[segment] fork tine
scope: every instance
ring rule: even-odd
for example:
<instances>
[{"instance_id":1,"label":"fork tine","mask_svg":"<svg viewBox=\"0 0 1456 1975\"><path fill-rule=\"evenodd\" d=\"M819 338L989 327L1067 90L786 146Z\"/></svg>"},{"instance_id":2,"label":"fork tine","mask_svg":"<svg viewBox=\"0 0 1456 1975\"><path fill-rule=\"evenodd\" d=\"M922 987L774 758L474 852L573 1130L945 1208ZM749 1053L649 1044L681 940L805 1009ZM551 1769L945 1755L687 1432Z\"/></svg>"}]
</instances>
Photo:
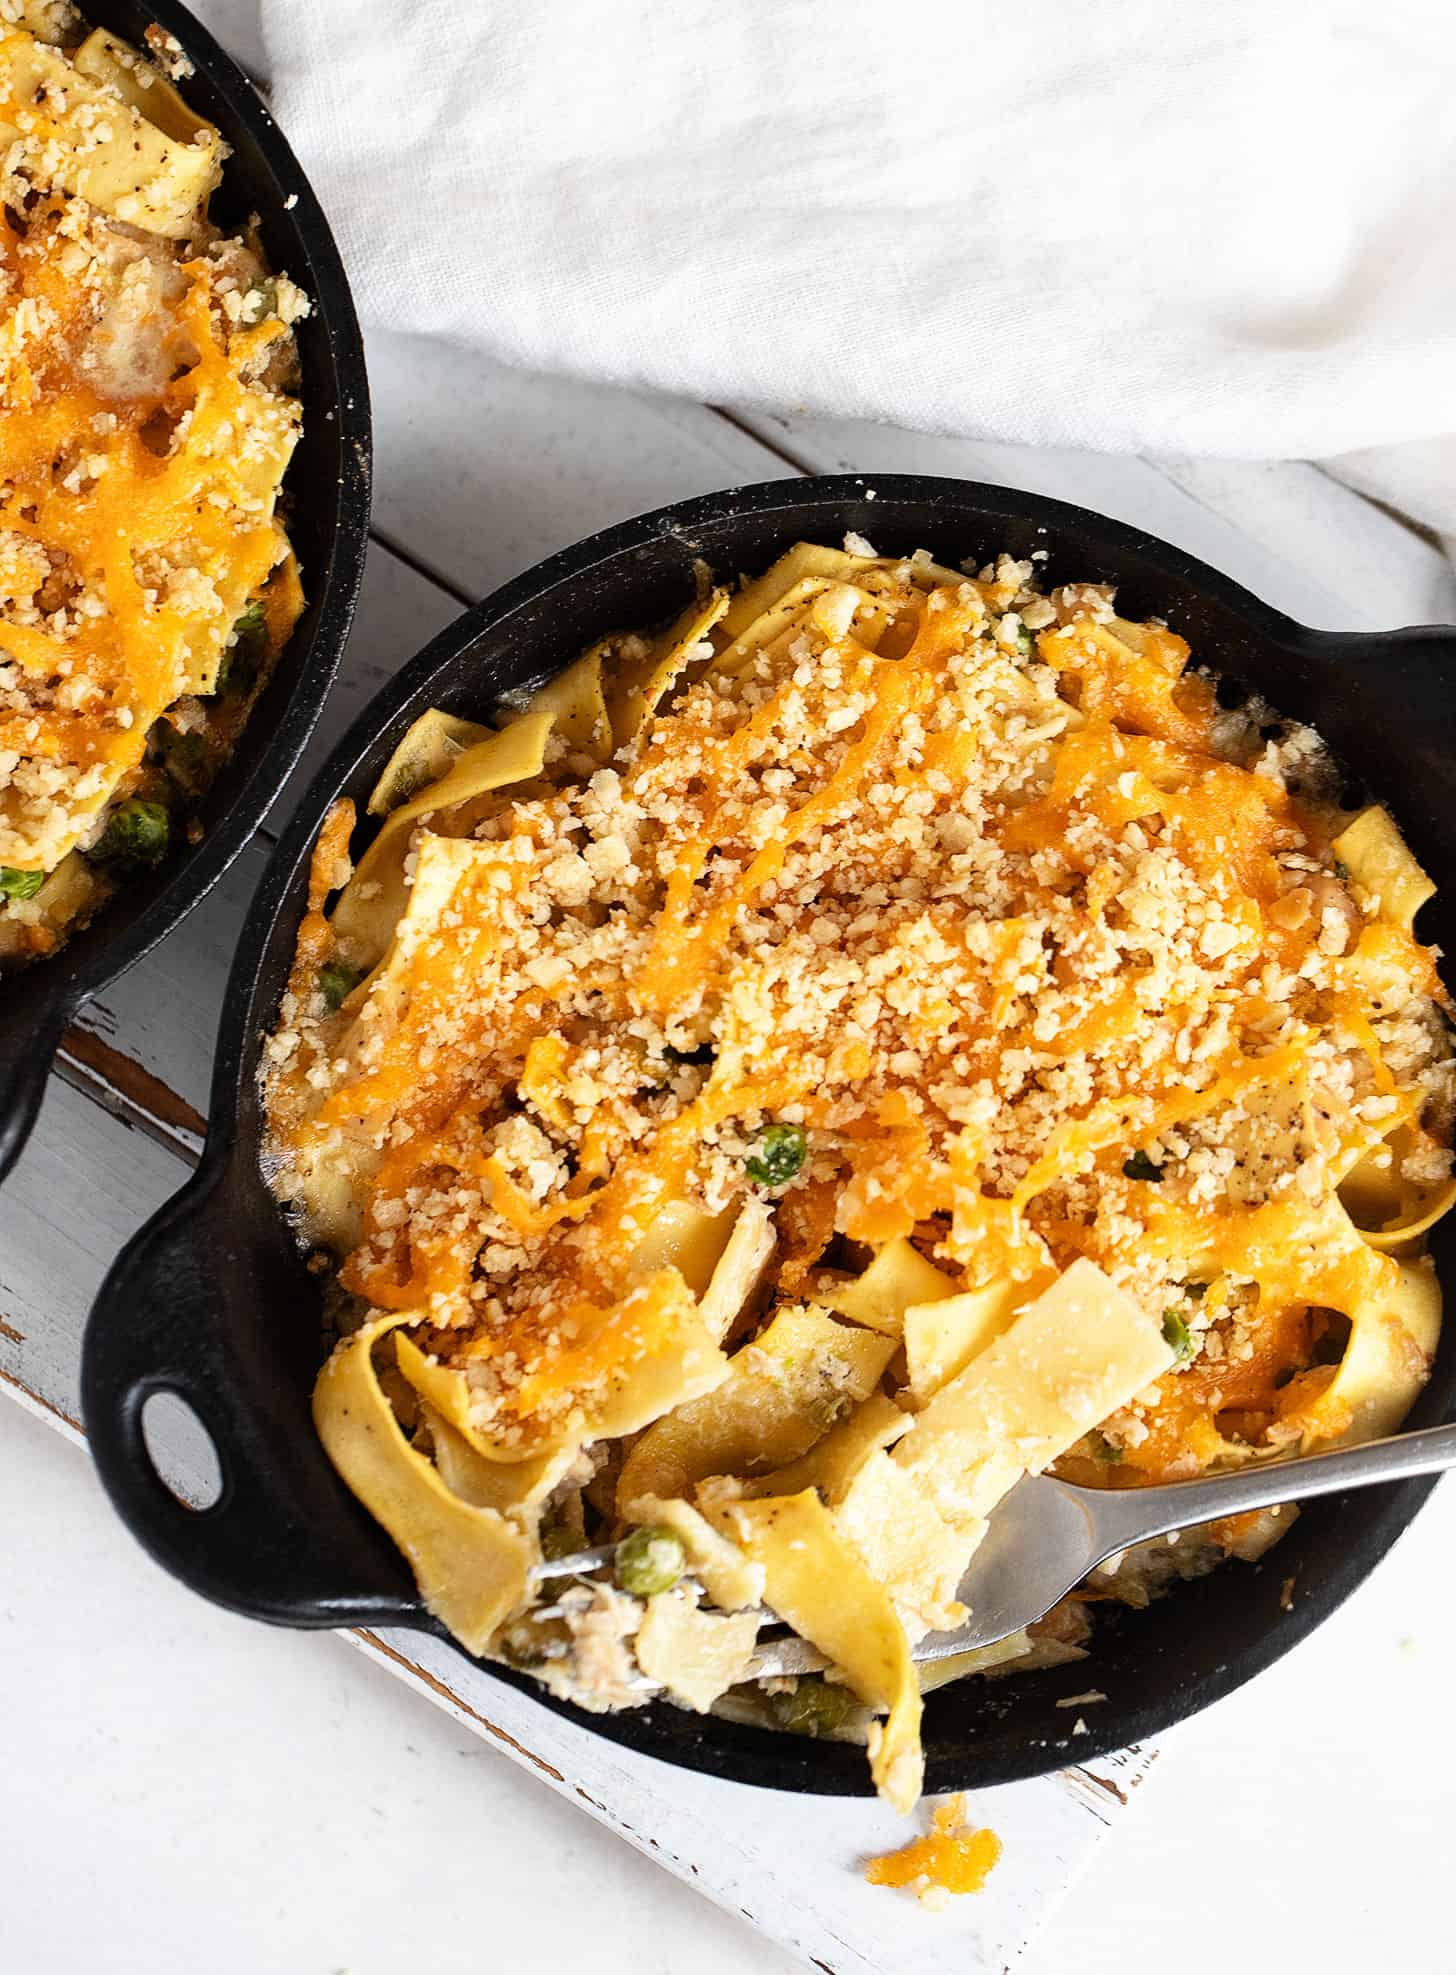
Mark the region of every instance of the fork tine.
<instances>
[{"instance_id":1,"label":"fork tine","mask_svg":"<svg viewBox=\"0 0 1456 1975\"><path fill-rule=\"evenodd\" d=\"M778 1640L772 1640L758 1647L749 1663L745 1677L752 1680L768 1678L791 1677L823 1671L829 1664L827 1657L808 1642L794 1635Z\"/></svg>"},{"instance_id":2,"label":"fork tine","mask_svg":"<svg viewBox=\"0 0 1456 1975\"><path fill-rule=\"evenodd\" d=\"M748 1679L798 1677L824 1671L830 1664L828 1657L807 1641L791 1633L760 1641L747 1670ZM1027 1621L1024 1617L1007 1620L994 1610L986 1613L979 1626L974 1616L954 1632L928 1635L913 1646L911 1655L917 1663L936 1660L949 1653L989 1645ZM617 1550L614 1544L583 1549L558 1558L544 1559L530 1571L532 1584L543 1587L563 1579L589 1577L611 1566ZM773 1611L763 1607L760 1619L769 1626L783 1623ZM1023 1482L1019 1507L1028 1507L1033 1492ZM683 1581L692 1584L697 1581L688 1574ZM974 1559L968 1581L975 1575Z\"/></svg>"},{"instance_id":3,"label":"fork tine","mask_svg":"<svg viewBox=\"0 0 1456 1975\"><path fill-rule=\"evenodd\" d=\"M587 1575L610 1564L615 1556L615 1546L610 1545L586 1549L558 1558L545 1559L531 1568L530 1578L533 1583L543 1583L559 1577Z\"/></svg>"}]
</instances>

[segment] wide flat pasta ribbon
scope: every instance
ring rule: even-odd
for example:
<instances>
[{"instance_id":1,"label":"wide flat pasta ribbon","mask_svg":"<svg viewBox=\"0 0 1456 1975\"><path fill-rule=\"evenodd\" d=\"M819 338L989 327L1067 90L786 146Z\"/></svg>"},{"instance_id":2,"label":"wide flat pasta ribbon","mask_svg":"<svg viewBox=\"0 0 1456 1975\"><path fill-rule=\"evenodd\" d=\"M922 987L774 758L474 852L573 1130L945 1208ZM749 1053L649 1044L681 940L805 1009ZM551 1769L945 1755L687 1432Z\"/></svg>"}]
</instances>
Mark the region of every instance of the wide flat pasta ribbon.
<instances>
[{"instance_id":1,"label":"wide flat pasta ribbon","mask_svg":"<svg viewBox=\"0 0 1456 1975\"><path fill-rule=\"evenodd\" d=\"M842 1282L818 1281L813 1290L815 1301L862 1324L896 1338L903 1335L906 1312L911 1306L953 1297L958 1289L955 1281L924 1258L907 1238L897 1237L884 1244L861 1275Z\"/></svg>"},{"instance_id":2,"label":"wide flat pasta ribbon","mask_svg":"<svg viewBox=\"0 0 1456 1975\"><path fill-rule=\"evenodd\" d=\"M491 738L493 730L483 724L454 716L431 707L410 725L392 753L369 795L366 807L368 815L383 817L444 779L463 752Z\"/></svg>"},{"instance_id":3,"label":"wide flat pasta ribbon","mask_svg":"<svg viewBox=\"0 0 1456 1975\"><path fill-rule=\"evenodd\" d=\"M337 1346L318 1377L313 1398L313 1420L329 1458L354 1494L389 1533L408 1560L426 1604L470 1652L481 1653L500 1624L524 1603L536 1547L526 1533L497 1509L472 1506L452 1493L436 1468L407 1442L371 1363L373 1344L407 1319L403 1313L391 1313L368 1324Z\"/></svg>"},{"instance_id":4,"label":"wide flat pasta ribbon","mask_svg":"<svg viewBox=\"0 0 1456 1975\"><path fill-rule=\"evenodd\" d=\"M703 601L690 606L665 633L651 643L644 658L636 664L622 664L613 676L607 702L613 746L618 749L628 746L652 717L730 605L726 589L716 589Z\"/></svg>"},{"instance_id":5,"label":"wide flat pasta ribbon","mask_svg":"<svg viewBox=\"0 0 1456 1975\"><path fill-rule=\"evenodd\" d=\"M1362 892L1380 919L1410 932L1418 909L1435 894L1436 886L1412 855L1392 817L1384 807L1378 805L1367 808L1331 843L1332 853L1345 864L1358 894Z\"/></svg>"},{"instance_id":6,"label":"wide flat pasta ribbon","mask_svg":"<svg viewBox=\"0 0 1456 1975\"><path fill-rule=\"evenodd\" d=\"M334 932L360 966L369 971L382 959L409 904L405 868L412 825L422 817L457 806L540 774L553 718L546 712L527 714L508 727L460 753L444 776L389 812L379 832L363 856L330 916Z\"/></svg>"},{"instance_id":7,"label":"wide flat pasta ribbon","mask_svg":"<svg viewBox=\"0 0 1456 1975\"><path fill-rule=\"evenodd\" d=\"M760 1335L733 1356L724 1382L711 1395L679 1406L644 1435L627 1458L618 1484L618 1501L625 1512L639 1496L689 1497L696 1483L712 1475L738 1473L749 1467L779 1467L803 1454L833 1424L839 1410L864 1399L875 1387L895 1348L895 1341L870 1330L841 1324L825 1311L786 1305Z\"/></svg>"},{"instance_id":8,"label":"wide flat pasta ribbon","mask_svg":"<svg viewBox=\"0 0 1456 1975\"><path fill-rule=\"evenodd\" d=\"M1158 1322L1089 1262L1079 1259L934 1397L889 1457L918 1482L926 1498L949 1523L974 1522L984 1517L1021 1474L1039 1472L1169 1368L1175 1355Z\"/></svg>"},{"instance_id":9,"label":"wide flat pasta ribbon","mask_svg":"<svg viewBox=\"0 0 1456 1975\"><path fill-rule=\"evenodd\" d=\"M16 27L0 32L0 140L9 145L23 136L19 123L11 119L10 106L26 115L25 135L32 140L49 140L43 148L51 183L115 218L175 241L192 233L201 208L221 178L223 151L217 130L199 119L185 142L169 134L130 101L119 102L111 89L113 76L94 35L84 47L89 50L86 67Z\"/></svg>"},{"instance_id":10,"label":"wide flat pasta ribbon","mask_svg":"<svg viewBox=\"0 0 1456 1975\"><path fill-rule=\"evenodd\" d=\"M919 1737L921 1698L905 1630L884 1587L877 1582L812 1490L797 1495L717 1505L707 1513L764 1570L767 1603L803 1637L814 1644L868 1706L889 1712L885 1725L872 1728L870 1742L871 1772L880 1794L899 1812L908 1814L919 1794L924 1765Z\"/></svg>"}]
</instances>

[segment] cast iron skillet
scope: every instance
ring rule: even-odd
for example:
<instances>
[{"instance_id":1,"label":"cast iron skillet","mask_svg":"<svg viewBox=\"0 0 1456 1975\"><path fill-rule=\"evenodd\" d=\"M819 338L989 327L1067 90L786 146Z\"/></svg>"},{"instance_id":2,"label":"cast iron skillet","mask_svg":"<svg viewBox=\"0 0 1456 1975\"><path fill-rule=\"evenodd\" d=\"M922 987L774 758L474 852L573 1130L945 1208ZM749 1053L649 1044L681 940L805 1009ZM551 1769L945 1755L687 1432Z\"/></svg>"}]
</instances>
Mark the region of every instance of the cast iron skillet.
<instances>
[{"instance_id":1,"label":"cast iron skillet","mask_svg":"<svg viewBox=\"0 0 1456 1975\"><path fill-rule=\"evenodd\" d=\"M284 485L290 504L289 530L303 573L308 605L230 757L199 808L203 837L195 847L177 849L156 871L137 875L58 953L0 982L0 1178L16 1160L38 1112L55 1049L81 1004L143 955L199 901L251 837L307 741L323 703L352 619L366 548L370 485L370 417L363 347L349 289L330 229L294 155L247 77L177 0L84 0L85 18L141 46L144 29L154 21L177 38L197 71L180 85L189 105L220 128L232 152L210 210L220 225L233 231L255 214L270 264L292 276L312 299L312 313L295 328L302 365L303 431Z\"/></svg>"},{"instance_id":2,"label":"cast iron skillet","mask_svg":"<svg viewBox=\"0 0 1456 1975\"><path fill-rule=\"evenodd\" d=\"M119 1512L157 1560L214 1601L257 1618L303 1627L388 1624L432 1630L399 1552L336 1478L312 1431L308 1400L320 1353L319 1294L260 1175L257 1066L292 956L310 849L327 806L341 792L361 801L406 725L430 705L482 717L505 691L558 669L600 634L669 617L691 598L695 557L722 575L759 571L798 538L835 542L852 527L887 552L925 546L945 561L1047 549L1049 580L1112 579L1129 616L1160 613L1228 678L1257 685L1286 713L1315 722L1352 770L1392 799L1415 851L1445 889L1422 925L1426 938L1456 944L1456 812L1450 739L1456 706L1456 631L1425 628L1372 636L1323 634L1301 627L1194 559L1133 529L1033 495L939 478L879 476L793 480L715 494L631 521L555 556L470 611L438 637L357 721L313 784L270 863L244 931L225 999L205 1159L193 1180L127 1247L102 1287L86 1335L81 1390L94 1457ZM1124 1746L1208 1705L1277 1658L1341 1603L1403 1530L1432 1484L1420 1480L1313 1504L1261 1566L1232 1563L1141 1613L1118 1614L1102 1629L1092 1663L939 1690L925 1707L929 1790L1009 1781ZM580 1716L595 1733L688 1767L761 1785L841 1794L868 1790L863 1751L706 1719L660 1704L625 1714ZM212 1432L225 1480L217 1504L199 1513L181 1506L151 1468L140 1427L144 1401L159 1391L182 1395ZM1411 1424L1445 1420L1456 1397L1456 1322ZM1074 1713L1054 1704L1093 1685L1108 1695L1073 1741ZM524 1677L493 1666L492 1673L568 1714ZM1450 1267L1452 1221L1437 1252Z\"/></svg>"}]
</instances>

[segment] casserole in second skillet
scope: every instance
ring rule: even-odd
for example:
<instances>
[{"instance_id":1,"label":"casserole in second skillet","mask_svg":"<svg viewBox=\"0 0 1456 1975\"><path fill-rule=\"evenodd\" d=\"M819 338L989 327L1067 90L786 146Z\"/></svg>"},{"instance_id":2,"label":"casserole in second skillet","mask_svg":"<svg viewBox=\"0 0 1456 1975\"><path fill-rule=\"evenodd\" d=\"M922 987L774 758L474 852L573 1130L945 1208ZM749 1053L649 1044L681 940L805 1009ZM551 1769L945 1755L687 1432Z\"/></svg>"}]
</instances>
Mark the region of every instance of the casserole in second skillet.
<instances>
[{"instance_id":1,"label":"casserole in second skillet","mask_svg":"<svg viewBox=\"0 0 1456 1975\"><path fill-rule=\"evenodd\" d=\"M39 3L0 32L0 123L7 140L2 252L8 269L4 533L6 601L0 643L0 968L5 974L0 1142L14 1156L60 1025L87 991L156 936L246 837L310 723L353 603L366 499L364 372L346 292L306 189L246 81L208 63L205 36L190 55L169 27L108 8L107 28ZM222 792L267 751L270 725L288 735L240 808ZM285 720L286 678L311 650L315 658Z\"/></svg>"}]
</instances>

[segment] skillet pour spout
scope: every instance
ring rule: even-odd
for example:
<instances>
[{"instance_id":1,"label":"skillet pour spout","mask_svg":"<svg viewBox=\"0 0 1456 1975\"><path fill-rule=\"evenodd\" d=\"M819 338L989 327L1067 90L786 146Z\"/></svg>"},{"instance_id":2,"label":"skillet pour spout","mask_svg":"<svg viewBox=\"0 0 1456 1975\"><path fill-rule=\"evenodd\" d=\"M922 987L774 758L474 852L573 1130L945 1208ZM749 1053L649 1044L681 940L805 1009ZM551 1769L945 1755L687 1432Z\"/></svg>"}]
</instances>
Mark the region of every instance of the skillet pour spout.
<instances>
[{"instance_id":1,"label":"skillet pour spout","mask_svg":"<svg viewBox=\"0 0 1456 1975\"><path fill-rule=\"evenodd\" d=\"M693 598L699 562L725 577L756 573L797 540L835 543L853 529L886 554L926 548L944 563L980 565L1000 552L1045 556L1047 586L1078 579L1114 583L1129 617L1163 616L1202 662L1324 734L1354 783L1390 800L1414 852L1443 889L1424 911L1423 938L1456 949L1456 631L1434 627L1373 635L1326 634L1302 627L1175 547L1072 506L1007 489L928 476L817 477L728 490L635 519L556 555L465 614L428 646L361 716L314 781L272 858L241 938L223 1009L208 1148L199 1175L129 1246L102 1287L87 1330L82 1394L99 1470L121 1514L158 1560L206 1595L262 1618L298 1626L369 1622L430 1626L402 1559L334 1474L311 1426L310 1388L326 1350L320 1292L265 1181L258 1067L291 963L312 846L329 804L342 795L361 803L408 724L429 707L482 719L507 695L544 681L607 632L669 619ZM1425 1500L1431 1482L1414 1480L1313 1502L1273 1553L1256 1565L1232 1563L1137 1612L1118 1610L1099 1624L1092 1660L1005 1679L952 1683L925 1697L926 1791L1000 1784L1080 1762L1154 1734L1228 1693L1295 1645L1363 1580ZM863 1794L869 1786L861 1749L687 1713L660 1702L621 1714L581 1715L510 1668L489 1671L597 1734L689 1768L745 1782L808 1792ZM226 1481L217 1507L199 1514L180 1507L152 1471L139 1425L142 1405L158 1389L182 1393L212 1432ZM1438 1425L1456 1410L1456 1324L1451 1325L1409 1427ZM1092 1684L1107 1695L1073 1741L1070 1700ZM1447 1218L1432 1245L1438 1271L1453 1269L1456 1217Z\"/></svg>"}]
</instances>

